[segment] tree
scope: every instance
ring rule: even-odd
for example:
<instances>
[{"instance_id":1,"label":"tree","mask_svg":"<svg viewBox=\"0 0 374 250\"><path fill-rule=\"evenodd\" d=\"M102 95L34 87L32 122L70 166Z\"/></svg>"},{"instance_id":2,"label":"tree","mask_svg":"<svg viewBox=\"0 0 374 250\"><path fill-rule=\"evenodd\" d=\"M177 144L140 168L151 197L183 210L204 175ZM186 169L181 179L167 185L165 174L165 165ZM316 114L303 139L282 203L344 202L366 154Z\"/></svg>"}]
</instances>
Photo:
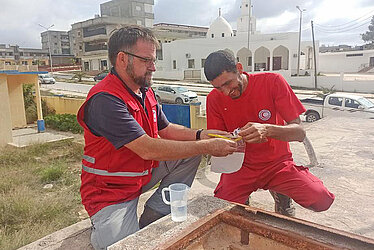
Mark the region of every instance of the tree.
<instances>
[{"instance_id":1,"label":"tree","mask_svg":"<svg viewBox=\"0 0 374 250\"><path fill-rule=\"evenodd\" d=\"M362 40L366 42L371 42L369 43L374 44L374 15L371 20L370 25L368 27L369 31L367 31L363 34L361 34Z\"/></svg>"},{"instance_id":2,"label":"tree","mask_svg":"<svg viewBox=\"0 0 374 250\"><path fill-rule=\"evenodd\" d=\"M76 79L79 81L77 82L82 82L82 78L86 76L87 74L83 72L79 71L77 72L75 72L73 77L72 78L72 79Z\"/></svg>"}]
</instances>

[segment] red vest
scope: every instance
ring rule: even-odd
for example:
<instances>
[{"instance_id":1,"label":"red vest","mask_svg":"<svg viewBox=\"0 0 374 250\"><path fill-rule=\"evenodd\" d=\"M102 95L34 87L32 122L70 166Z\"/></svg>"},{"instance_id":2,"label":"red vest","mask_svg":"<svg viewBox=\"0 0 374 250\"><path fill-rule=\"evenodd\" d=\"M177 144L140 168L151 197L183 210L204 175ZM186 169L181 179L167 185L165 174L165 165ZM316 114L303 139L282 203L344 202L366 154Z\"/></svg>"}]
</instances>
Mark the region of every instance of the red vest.
<instances>
[{"instance_id":1,"label":"red vest","mask_svg":"<svg viewBox=\"0 0 374 250\"><path fill-rule=\"evenodd\" d=\"M89 129L84 121L84 111L87 101L94 95L100 92L105 92L117 97L125 102L130 113L150 137L157 138L158 134L157 123L157 103L151 88L146 92L145 105L148 112L148 115L138 100L132 96L118 77L112 74L107 74L109 75L92 88L89 92L86 100L80 108L77 115L78 121L84 129L84 135L85 141L84 154L82 162L81 187L81 192L82 202L89 215L92 216L101 209L107 206L135 199L141 194L141 188L151 180L151 169L158 166L158 162L143 159L135 153L124 146L117 150L106 138L95 136Z\"/></svg>"}]
</instances>

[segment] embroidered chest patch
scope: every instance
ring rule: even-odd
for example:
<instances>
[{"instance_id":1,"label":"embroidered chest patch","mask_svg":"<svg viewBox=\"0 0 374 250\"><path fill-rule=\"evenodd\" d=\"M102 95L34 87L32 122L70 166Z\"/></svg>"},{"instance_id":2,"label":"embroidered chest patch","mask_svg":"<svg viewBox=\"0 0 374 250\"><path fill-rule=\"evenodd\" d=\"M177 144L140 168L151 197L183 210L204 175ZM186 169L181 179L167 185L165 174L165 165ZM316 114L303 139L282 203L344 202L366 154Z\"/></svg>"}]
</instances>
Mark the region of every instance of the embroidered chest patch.
<instances>
[{"instance_id":1,"label":"embroidered chest patch","mask_svg":"<svg viewBox=\"0 0 374 250\"><path fill-rule=\"evenodd\" d=\"M269 110L265 109L264 109L260 111L258 115L261 120L266 121L270 119L271 117L271 112Z\"/></svg>"}]
</instances>

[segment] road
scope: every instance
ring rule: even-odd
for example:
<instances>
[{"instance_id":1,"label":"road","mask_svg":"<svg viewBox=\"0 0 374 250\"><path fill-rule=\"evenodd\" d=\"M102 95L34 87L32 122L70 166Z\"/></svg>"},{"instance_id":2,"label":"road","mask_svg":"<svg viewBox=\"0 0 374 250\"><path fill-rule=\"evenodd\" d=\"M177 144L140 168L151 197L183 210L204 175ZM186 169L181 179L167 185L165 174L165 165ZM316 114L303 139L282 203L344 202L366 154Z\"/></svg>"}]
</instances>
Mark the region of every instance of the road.
<instances>
[{"instance_id":1,"label":"road","mask_svg":"<svg viewBox=\"0 0 374 250\"><path fill-rule=\"evenodd\" d=\"M66 95L82 97L86 97L86 96L89 91L94 85L82 84L73 83L61 82L57 82L54 84L42 84L41 86L41 90L47 91L51 91L53 93L59 95ZM197 86L188 86L182 85L184 86L190 90L198 93L198 101L201 102L201 109L205 111L206 96L212 88L203 87ZM205 95L201 95L202 92Z\"/></svg>"}]
</instances>

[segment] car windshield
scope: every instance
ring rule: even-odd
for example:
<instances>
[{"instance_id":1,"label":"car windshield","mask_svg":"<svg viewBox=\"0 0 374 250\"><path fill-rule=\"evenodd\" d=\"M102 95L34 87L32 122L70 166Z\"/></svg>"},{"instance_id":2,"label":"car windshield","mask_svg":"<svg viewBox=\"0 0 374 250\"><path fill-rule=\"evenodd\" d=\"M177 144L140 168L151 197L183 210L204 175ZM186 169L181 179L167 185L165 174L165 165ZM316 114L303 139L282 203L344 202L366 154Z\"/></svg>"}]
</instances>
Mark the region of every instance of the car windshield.
<instances>
[{"instance_id":1,"label":"car windshield","mask_svg":"<svg viewBox=\"0 0 374 250\"><path fill-rule=\"evenodd\" d=\"M365 98L359 98L358 101L363 105L369 108L373 108L374 107L374 103L369 100Z\"/></svg>"},{"instance_id":2,"label":"car windshield","mask_svg":"<svg viewBox=\"0 0 374 250\"><path fill-rule=\"evenodd\" d=\"M43 78L51 78L53 77L49 74L44 74L40 76Z\"/></svg>"},{"instance_id":3,"label":"car windshield","mask_svg":"<svg viewBox=\"0 0 374 250\"><path fill-rule=\"evenodd\" d=\"M187 92L188 92L188 89L184 87L176 87L175 90L180 93Z\"/></svg>"}]
</instances>

